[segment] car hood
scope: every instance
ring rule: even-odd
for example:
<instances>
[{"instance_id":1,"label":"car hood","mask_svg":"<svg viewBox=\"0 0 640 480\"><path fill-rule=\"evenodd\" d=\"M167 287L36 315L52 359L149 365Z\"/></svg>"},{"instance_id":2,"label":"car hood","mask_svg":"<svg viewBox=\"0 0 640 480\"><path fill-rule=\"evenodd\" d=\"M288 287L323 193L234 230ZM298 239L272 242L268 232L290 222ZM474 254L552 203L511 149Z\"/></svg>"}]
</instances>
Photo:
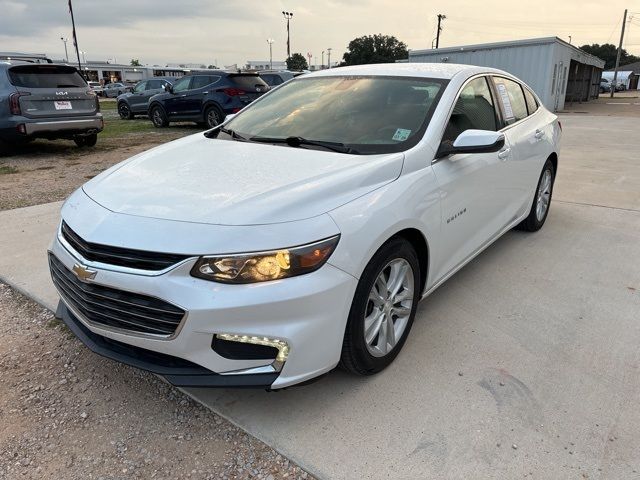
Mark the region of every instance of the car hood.
<instances>
[{"instance_id":1,"label":"car hood","mask_svg":"<svg viewBox=\"0 0 640 480\"><path fill-rule=\"evenodd\" d=\"M170 220L225 225L249 225L288 222L317 216L327 212L396 179L401 173L404 157L402 153L379 155L352 155L316 150L206 138L203 134L197 134L147 151L104 172L82 187L87 195L102 206L117 213Z\"/></svg>"}]
</instances>

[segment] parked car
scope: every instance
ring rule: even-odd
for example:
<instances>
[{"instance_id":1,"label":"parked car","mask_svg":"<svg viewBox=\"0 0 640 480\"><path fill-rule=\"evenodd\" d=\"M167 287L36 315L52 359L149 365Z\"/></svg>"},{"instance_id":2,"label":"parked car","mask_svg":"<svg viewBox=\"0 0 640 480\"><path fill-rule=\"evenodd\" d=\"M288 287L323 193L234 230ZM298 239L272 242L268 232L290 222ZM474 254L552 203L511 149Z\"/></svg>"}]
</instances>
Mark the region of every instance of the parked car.
<instances>
[{"instance_id":1,"label":"parked car","mask_svg":"<svg viewBox=\"0 0 640 480\"><path fill-rule=\"evenodd\" d=\"M600 87L599 89L600 93L610 92L611 90L611 84L608 79L602 78L600 81Z\"/></svg>"},{"instance_id":2,"label":"parked car","mask_svg":"<svg viewBox=\"0 0 640 480\"><path fill-rule=\"evenodd\" d=\"M284 71L262 71L257 73L270 87L274 87L294 78L294 72Z\"/></svg>"},{"instance_id":3,"label":"parked car","mask_svg":"<svg viewBox=\"0 0 640 480\"><path fill-rule=\"evenodd\" d=\"M78 146L94 146L97 141L97 135L103 128L103 120L96 94L74 67L49 63L28 63L10 60L0 62L0 144L20 144L36 138L59 139L73 139Z\"/></svg>"},{"instance_id":4,"label":"parked car","mask_svg":"<svg viewBox=\"0 0 640 480\"><path fill-rule=\"evenodd\" d=\"M167 92L153 96L149 100L149 115L154 125L159 128L168 126L171 121L192 121L211 128L220 124L228 114L236 113L269 90L269 86L256 74L250 73L231 73L220 71L214 71L210 73L185 76L178 80L174 84L167 87Z\"/></svg>"},{"instance_id":5,"label":"parked car","mask_svg":"<svg viewBox=\"0 0 640 480\"><path fill-rule=\"evenodd\" d=\"M160 78L154 78L152 79L144 80L137 83L131 92L125 93L117 97L117 106L119 115L123 119L133 119L135 115L148 114L149 99L156 94L165 92L165 86L172 85L168 79Z\"/></svg>"},{"instance_id":6,"label":"parked car","mask_svg":"<svg viewBox=\"0 0 640 480\"><path fill-rule=\"evenodd\" d=\"M93 81L89 81L87 82L89 86L98 96L102 96L104 90L100 82Z\"/></svg>"},{"instance_id":7,"label":"parked car","mask_svg":"<svg viewBox=\"0 0 640 480\"><path fill-rule=\"evenodd\" d=\"M177 140L134 157L95 177L75 192L62 208L62 222L49 254L51 273L62 300L57 313L85 344L102 355L163 375L174 385L282 388L312 379L339 366L358 375L374 375L392 362L409 336L418 303L508 230L538 231L548 216L558 162L561 125L526 84L504 71L468 65L407 63L355 66L326 70L284 83L217 128Z\"/></svg>"},{"instance_id":8,"label":"parked car","mask_svg":"<svg viewBox=\"0 0 640 480\"><path fill-rule=\"evenodd\" d=\"M103 91L105 97L110 98L115 98L124 93L131 91L131 87L125 85L125 84L119 82L117 83L110 83L105 85Z\"/></svg>"}]
</instances>

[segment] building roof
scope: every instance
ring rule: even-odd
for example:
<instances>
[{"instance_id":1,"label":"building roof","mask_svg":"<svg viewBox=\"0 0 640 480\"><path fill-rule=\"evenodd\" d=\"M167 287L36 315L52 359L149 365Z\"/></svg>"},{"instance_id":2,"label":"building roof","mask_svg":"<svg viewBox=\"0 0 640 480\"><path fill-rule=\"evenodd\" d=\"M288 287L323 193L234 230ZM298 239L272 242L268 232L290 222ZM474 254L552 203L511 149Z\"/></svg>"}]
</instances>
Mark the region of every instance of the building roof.
<instances>
[{"instance_id":1,"label":"building roof","mask_svg":"<svg viewBox=\"0 0 640 480\"><path fill-rule=\"evenodd\" d=\"M409 57L417 55L430 55L452 53L471 50L481 50L500 49L525 46L530 45L542 45L558 43L570 49L583 58L591 61L589 63L603 68L605 61L582 50L555 36L546 37L489 43L465 45L433 49L409 50Z\"/></svg>"},{"instance_id":2,"label":"building roof","mask_svg":"<svg viewBox=\"0 0 640 480\"><path fill-rule=\"evenodd\" d=\"M640 74L640 62L634 62L634 63L623 65L619 67L619 71L621 69L625 71L631 71L636 74Z\"/></svg>"}]
</instances>

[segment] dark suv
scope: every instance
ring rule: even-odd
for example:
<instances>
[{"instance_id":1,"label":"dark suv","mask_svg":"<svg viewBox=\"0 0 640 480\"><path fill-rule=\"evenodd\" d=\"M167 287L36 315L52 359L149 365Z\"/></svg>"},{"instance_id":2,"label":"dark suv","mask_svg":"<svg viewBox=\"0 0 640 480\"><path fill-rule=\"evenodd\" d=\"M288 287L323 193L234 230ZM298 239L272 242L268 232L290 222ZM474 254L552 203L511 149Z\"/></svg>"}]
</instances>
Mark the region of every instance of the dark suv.
<instances>
[{"instance_id":1,"label":"dark suv","mask_svg":"<svg viewBox=\"0 0 640 480\"><path fill-rule=\"evenodd\" d=\"M166 87L166 93L155 95L149 101L149 115L155 127L166 127L170 121L191 121L204 125L208 128L212 128L221 123L227 114L236 113L248 104L269 90L269 86L256 74L248 73L232 73L220 71L214 71L210 73L185 76L178 80L171 86Z\"/></svg>"},{"instance_id":2,"label":"dark suv","mask_svg":"<svg viewBox=\"0 0 640 480\"><path fill-rule=\"evenodd\" d=\"M167 85L171 84L171 81L176 81L176 79L169 80L162 78L155 78L141 81L136 84L131 93L123 93L117 97L117 106L119 115L123 119L132 119L135 115L148 114L149 99L156 94L164 92Z\"/></svg>"},{"instance_id":3,"label":"dark suv","mask_svg":"<svg viewBox=\"0 0 640 480\"><path fill-rule=\"evenodd\" d=\"M103 129L103 119L100 110L97 96L74 67L47 63L32 63L12 61L0 61L0 143L13 144L24 143L33 138L63 139L73 139L78 146L95 146L97 139L97 133Z\"/></svg>"}]
</instances>

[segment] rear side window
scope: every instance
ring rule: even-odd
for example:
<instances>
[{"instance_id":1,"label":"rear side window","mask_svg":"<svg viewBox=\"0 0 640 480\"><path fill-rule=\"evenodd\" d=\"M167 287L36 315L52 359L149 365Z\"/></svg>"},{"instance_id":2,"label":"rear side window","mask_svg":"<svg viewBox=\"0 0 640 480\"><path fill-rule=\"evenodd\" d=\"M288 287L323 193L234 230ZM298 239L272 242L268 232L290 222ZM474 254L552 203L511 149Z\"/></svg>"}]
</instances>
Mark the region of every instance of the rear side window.
<instances>
[{"instance_id":1,"label":"rear side window","mask_svg":"<svg viewBox=\"0 0 640 480\"><path fill-rule=\"evenodd\" d=\"M216 82L220 77L216 76L194 76L193 81L191 88L192 89L196 89L201 88Z\"/></svg>"},{"instance_id":2,"label":"rear side window","mask_svg":"<svg viewBox=\"0 0 640 480\"><path fill-rule=\"evenodd\" d=\"M10 81L15 87L36 88L71 88L75 87L80 88L88 86L85 81L75 68L62 66L36 65L24 65L14 67L9 70L9 75Z\"/></svg>"},{"instance_id":3,"label":"rear side window","mask_svg":"<svg viewBox=\"0 0 640 480\"><path fill-rule=\"evenodd\" d=\"M498 94L501 100L506 122L508 125L514 123L527 117L528 112L523 90L520 84L512 80L501 77L494 77Z\"/></svg>"},{"instance_id":4,"label":"rear side window","mask_svg":"<svg viewBox=\"0 0 640 480\"><path fill-rule=\"evenodd\" d=\"M538 109L538 105L534 95L533 94L530 90L525 87L523 87L524 92L529 115L533 114Z\"/></svg>"},{"instance_id":5,"label":"rear side window","mask_svg":"<svg viewBox=\"0 0 640 480\"><path fill-rule=\"evenodd\" d=\"M470 129L488 130L497 131L497 122L495 108L491 93L486 77L479 77L469 82L462 90L455 105L443 137L443 141L448 141L452 142L463 132Z\"/></svg>"},{"instance_id":6,"label":"rear side window","mask_svg":"<svg viewBox=\"0 0 640 480\"><path fill-rule=\"evenodd\" d=\"M149 80L147 84L147 86L146 90L150 90L161 89L163 85L168 83L162 80Z\"/></svg>"},{"instance_id":7,"label":"rear side window","mask_svg":"<svg viewBox=\"0 0 640 480\"><path fill-rule=\"evenodd\" d=\"M237 87L250 92L260 91L264 91L268 90L268 86L259 76L255 75L230 75L229 80Z\"/></svg>"}]
</instances>

